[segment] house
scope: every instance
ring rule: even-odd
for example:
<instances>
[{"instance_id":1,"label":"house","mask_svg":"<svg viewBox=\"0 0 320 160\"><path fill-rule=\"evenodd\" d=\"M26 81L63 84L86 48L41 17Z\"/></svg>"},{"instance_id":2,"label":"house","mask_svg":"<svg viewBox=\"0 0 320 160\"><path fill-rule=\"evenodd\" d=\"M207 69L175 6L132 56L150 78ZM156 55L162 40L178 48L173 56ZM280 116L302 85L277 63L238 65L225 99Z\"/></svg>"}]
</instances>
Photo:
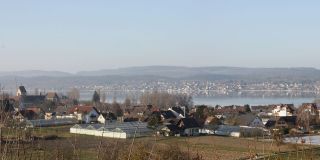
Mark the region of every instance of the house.
<instances>
[{"instance_id":1,"label":"house","mask_svg":"<svg viewBox=\"0 0 320 160\"><path fill-rule=\"evenodd\" d=\"M208 117L207 117L204 123L204 125L202 129L201 128L200 133L204 134L211 135L215 134L215 130L220 126L218 125L222 125L222 124L221 120L214 116L210 116Z\"/></svg>"},{"instance_id":2,"label":"house","mask_svg":"<svg viewBox=\"0 0 320 160\"><path fill-rule=\"evenodd\" d=\"M176 127L178 126L173 124L169 124L167 125L163 125L159 127L158 127L157 131L158 129L158 134L160 134L167 137L170 136L180 136L180 131L178 127Z\"/></svg>"},{"instance_id":3,"label":"house","mask_svg":"<svg viewBox=\"0 0 320 160\"><path fill-rule=\"evenodd\" d=\"M278 117L274 119L270 119L266 124L265 127L269 129L280 128L295 128L297 124L297 117L295 116L289 116L285 117Z\"/></svg>"},{"instance_id":4,"label":"house","mask_svg":"<svg viewBox=\"0 0 320 160\"><path fill-rule=\"evenodd\" d=\"M98 118L98 122L102 124L106 124L108 122L116 121L117 119L117 117L115 116L116 115L110 112L106 112L108 113L101 113Z\"/></svg>"},{"instance_id":5,"label":"house","mask_svg":"<svg viewBox=\"0 0 320 160\"><path fill-rule=\"evenodd\" d=\"M60 101L60 99L57 93L55 92L48 92L46 95L46 100L51 101L55 103L59 103Z\"/></svg>"},{"instance_id":6,"label":"house","mask_svg":"<svg viewBox=\"0 0 320 160\"><path fill-rule=\"evenodd\" d=\"M160 112L160 109L157 107L151 105L147 105L147 106L144 112L144 116L148 117L154 113L155 112Z\"/></svg>"},{"instance_id":7,"label":"house","mask_svg":"<svg viewBox=\"0 0 320 160\"><path fill-rule=\"evenodd\" d=\"M59 116L66 115L67 115L67 112L69 108L66 104L65 106L62 105L58 106L57 106L54 111L56 114L57 115L61 115Z\"/></svg>"},{"instance_id":8,"label":"house","mask_svg":"<svg viewBox=\"0 0 320 160\"><path fill-rule=\"evenodd\" d=\"M46 112L45 115L45 119L48 120L55 119L56 117L56 113L54 112Z\"/></svg>"},{"instance_id":9,"label":"house","mask_svg":"<svg viewBox=\"0 0 320 160\"><path fill-rule=\"evenodd\" d=\"M34 111L32 112L36 113L37 117L37 119L43 119L45 117L45 113L42 108L35 106L31 106L31 107L24 109L28 111Z\"/></svg>"},{"instance_id":10,"label":"house","mask_svg":"<svg viewBox=\"0 0 320 160\"><path fill-rule=\"evenodd\" d=\"M161 123L162 121L165 125L166 123L169 124L174 124L172 123L176 122L177 119L180 119L180 117L176 117L178 116L173 112L175 111L169 110L165 111L160 111L160 115Z\"/></svg>"},{"instance_id":11,"label":"house","mask_svg":"<svg viewBox=\"0 0 320 160\"><path fill-rule=\"evenodd\" d=\"M17 91L16 96L19 96L17 97L22 96L26 96L27 94L27 92L24 86L19 86Z\"/></svg>"},{"instance_id":12,"label":"house","mask_svg":"<svg viewBox=\"0 0 320 160\"><path fill-rule=\"evenodd\" d=\"M257 106L251 106L251 112L261 116L272 116L272 110L274 109L274 105L261 105Z\"/></svg>"},{"instance_id":13,"label":"house","mask_svg":"<svg viewBox=\"0 0 320 160\"><path fill-rule=\"evenodd\" d=\"M274 116L281 117L293 116L294 114L295 108L294 110L294 105L292 104L281 104L279 105L273 105L272 115Z\"/></svg>"},{"instance_id":14,"label":"house","mask_svg":"<svg viewBox=\"0 0 320 160\"><path fill-rule=\"evenodd\" d=\"M199 134L200 126L197 122L196 119L192 118L183 118L178 121L177 125L180 131L180 134L184 136L198 136Z\"/></svg>"},{"instance_id":15,"label":"house","mask_svg":"<svg viewBox=\"0 0 320 160\"><path fill-rule=\"evenodd\" d=\"M38 119L38 115L32 110L21 110L19 111L14 113L13 115L13 119L19 122L23 122L27 120L31 120Z\"/></svg>"},{"instance_id":16,"label":"house","mask_svg":"<svg viewBox=\"0 0 320 160\"><path fill-rule=\"evenodd\" d=\"M19 86L18 90L17 91L15 99L17 99L18 102L19 100L19 109L29 108L28 107L30 106L39 105L44 103L46 98L46 96L39 94L41 95L28 95L26 90L24 86Z\"/></svg>"},{"instance_id":17,"label":"house","mask_svg":"<svg viewBox=\"0 0 320 160\"><path fill-rule=\"evenodd\" d=\"M284 117L289 116L293 116L295 111L294 105L292 104L276 104L274 105L269 105L263 106L265 105L257 106L253 106L251 107L252 113L254 113L262 117L271 116Z\"/></svg>"},{"instance_id":18,"label":"house","mask_svg":"<svg viewBox=\"0 0 320 160\"><path fill-rule=\"evenodd\" d=\"M300 109L302 109L301 111L310 113L311 116L315 116L320 118L320 105L315 103L303 103Z\"/></svg>"},{"instance_id":19,"label":"house","mask_svg":"<svg viewBox=\"0 0 320 160\"><path fill-rule=\"evenodd\" d=\"M64 106L57 106L53 112L51 113L54 114L54 118L57 119L68 119L72 118L76 119L76 116L74 114L70 114L69 115L68 110L71 108L66 105Z\"/></svg>"},{"instance_id":20,"label":"house","mask_svg":"<svg viewBox=\"0 0 320 160\"><path fill-rule=\"evenodd\" d=\"M204 123L204 125L221 125L222 123L220 119L214 116L211 116L207 117Z\"/></svg>"},{"instance_id":21,"label":"house","mask_svg":"<svg viewBox=\"0 0 320 160\"><path fill-rule=\"evenodd\" d=\"M88 123L97 122L98 120L99 115L100 115L97 109L93 106L75 106L71 108L68 111L69 114L74 115L77 119L79 121L84 123Z\"/></svg>"},{"instance_id":22,"label":"house","mask_svg":"<svg viewBox=\"0 0 320 160\"><path fill-rule=\"evenodd\" d=\"M222 125L220 125L212 132L214 132L213 134L221 136L228 136L235 137L239 137L241 136L240 129L241 131L241 127L239 126Z\"/></svg>"},{"instance_id":23,"label":"house","mask_svg":"<svg viewBox=\"0 0 320 160\"><path fill-rule=\"evenodd\" d=\"M149 116L144 119L145 122L148 122L149 121L151 117L156 117L159 121L160 123L165 124L176 124L181 117L178 115L181 115L177 113L173 110L168 109L168 110L155 111Z\"/></svg>"},{"instance_id":24,"label":"house","mask_svg":"<svg viewBox=\"0 0 320 160\"><path fill-rule=\"evenodd\" d=\"M145 114L146 108L145 106L135 106L131 107L128 107L124 109L124 111L123 116L127 118L139 118L139 119L143 118Z\"/></svg>"},{"instance_id":25,"label":"house","mask_svg":"<svg viewBox=\"0 0 320 160\"><path fill-rule=\"evenodd\" d=\"M245 114L237 116L236 121L236 122L239 126L256 127L264 127L264 125L261 118L252 114Z\"/></svg>"},{"instance_id":26,"label":"house","mask_svg":"<svg viewBox=\"0 0 320 160\"><path fill-rule=\"evenodd\" d=\"M237 126L223 125L219 125L216 129L215 127L214 134L216 135L223 136L240 137L254 137L266 135L270 135L269 131L265 130L267 129L253 127L241 126Z\"/></svg>"},{"instance_id":27,"label":"house","mask_svg":"<svg viewBox=\"0 0 320 160\"><path fill-rule=\"evenodd\" d=\"M233 105L231 106L218 107L212 112L216 115L220 115L216 118L221 118L232 114L232 115L241 113L245 113L246 111L245 107L243 106L239 106Z\"/></svg>"},{"instance_id":28,"label":"house","mask_svg":"<svg viewBox=\"0 0 320 160\"><path fill-rule=\"evenodd\" d=\"M45 101L45 96L41 95L21 95L19 98L20 103L19 106L20 109L29 108L27 107L43 104Z\"/></svg>"},{"instance_id":29,"label":"house","mask_svg":"<svg viewBox=\"0 0 320 160\"><path fill-rule=\"evenodd\" d=\"M185 118L186 116L186 108L184 107L172 107L167 110L170 111L177 117L181 118Z\"/></svg>"},{"instance_id":30,"label":"house","mask_svg":"<svg viewBox=\"0 0 320 160\"><path fill-rule=\"evenodd\" d=\"M144 106L134 106L132 112L131 110L131 114L135 115L133 116L136 117L142 117L143 116L146 109L146 107Z\"/></svg>"}]
</instances>

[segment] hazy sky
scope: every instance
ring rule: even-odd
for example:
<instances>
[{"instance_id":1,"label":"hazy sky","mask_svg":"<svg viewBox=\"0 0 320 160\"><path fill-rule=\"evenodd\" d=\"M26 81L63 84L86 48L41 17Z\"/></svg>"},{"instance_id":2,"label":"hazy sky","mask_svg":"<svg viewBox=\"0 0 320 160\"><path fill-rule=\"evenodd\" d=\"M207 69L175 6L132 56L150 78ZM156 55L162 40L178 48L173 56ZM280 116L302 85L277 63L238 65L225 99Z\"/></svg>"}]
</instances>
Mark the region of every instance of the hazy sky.
<instances>
[{"instance_id":1,"label":"hazy sky","mask_svg":"<svg viewBox=\"0 0 320 160\"><path fill-rule=\"evenodd\" d=\"M77 0L0 0L0 64L0 71L22 70L29 69L58 70L74 72L81 70L91 70L132 66L157 65L203 66L234 66L257 67L294 67L298 66L320 68L320 0L300 0L188 0Z\"/></svg>"}]
</instances>

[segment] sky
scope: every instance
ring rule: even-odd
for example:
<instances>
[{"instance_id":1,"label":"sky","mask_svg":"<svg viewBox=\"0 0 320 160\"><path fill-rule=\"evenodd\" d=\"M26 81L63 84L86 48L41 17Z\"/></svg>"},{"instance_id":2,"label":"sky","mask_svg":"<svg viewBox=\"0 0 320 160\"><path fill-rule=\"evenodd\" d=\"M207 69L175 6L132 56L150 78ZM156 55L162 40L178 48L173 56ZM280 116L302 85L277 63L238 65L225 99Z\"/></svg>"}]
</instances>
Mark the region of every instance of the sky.
<instances>
[{"instance_id":1,"label":"sky","mask_svg":"<svg viewBox=\"0 0 320 160\"><path fill-rule=\"evenodd\" d=\"M0 0L0 61L0 71L33 70L55 70L71 72L117 68L136 66L161 65L198 67L203 66L273 67L311 67L320 68L320 1L316 0L216 0L113 0L56 0L52 1L36 0Z\"/></svg>"}]
</instances>

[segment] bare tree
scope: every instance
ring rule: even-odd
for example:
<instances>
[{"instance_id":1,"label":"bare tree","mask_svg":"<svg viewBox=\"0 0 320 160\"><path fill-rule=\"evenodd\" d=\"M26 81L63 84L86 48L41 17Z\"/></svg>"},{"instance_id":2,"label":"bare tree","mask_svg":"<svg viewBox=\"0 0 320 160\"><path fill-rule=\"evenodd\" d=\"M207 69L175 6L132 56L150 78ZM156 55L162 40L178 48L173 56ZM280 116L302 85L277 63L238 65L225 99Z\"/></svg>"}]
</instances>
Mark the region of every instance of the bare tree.
<instances>
[{"instance_id":1,"label":"bare tree","mask_svg":"<svg viewBox=\"0 0 320 160\"><path fill-rule=\"evenodd\" d=\"M123 111L120 105L116 100L114 97L113 103L111 105L111 109L116 116L119 117L123 116Z\"/></svg>"},{"instance_id":2,"label":"bare tree","mask_svg":"<svg viewBox=\"0 0 320 160\"><path fill-rule=\"evenodd\" d=\"M170 107L176 106L176 105L180 106L184 106L188 108L192 106L193 104L193 102L192 97L184 94L170 94L166 92L159 92L155 91L155 92L143 94L140 98L140 103L144 105L151 105L156 106L160 108L166 109Z\"/></svg>"},{"instance_id":3,"label":"bare tree","mask_svg":"<svg viewBox=\"0 0 320 160\"><path fill-rule=\"evenodd\" d=\"M69 100L70 99L74 101L74 102L78 102L80 98L80 91L76 88L72 88L68 93Z\"/></svg>"},{"instance_id":4,"label":"bare tree","mask_svg":"<svg viewBox=\"0 0 320 160\"><path fill-rule=\"evenodd\" d=\"M305 109L302 105L297 111L297 124L301 127L303 127L306 131L310 131L310 126L313 125L319 124L320 121L319 116L319 111L315 108L311 106L309 109Z\"/></svg>"},{"instance_id":5,"label":"bare tree","mask_svg":"<svg viewBox=\"0 0 320 160\"><path fill-rule=\"evenodd\" d=\"M34 93L35 95L39 95L39 89L37 88L35 88Z\"/></svg>"},{"instance_id":6,"label":"bare tree","mask_svg":"<svg viewBox=\"0 0 320 160\"><path fill-rule=\"evenodd\" d=\"M126 107L130 107L131 105L131 99L128 97L126 97L123 104L125 108Z\"/></svg>"},{"instance_id":7,"label":"bare tree","mask_svg":"<svg viewBox=\"0 0 320 160\"><path fill-rule=\"evenodd\" d=\"M104 92L102 92L100 98L101 96L101 102L104 103L106 102L107 96L106 98L106 93Z\"/></svg>"}]
</instances>

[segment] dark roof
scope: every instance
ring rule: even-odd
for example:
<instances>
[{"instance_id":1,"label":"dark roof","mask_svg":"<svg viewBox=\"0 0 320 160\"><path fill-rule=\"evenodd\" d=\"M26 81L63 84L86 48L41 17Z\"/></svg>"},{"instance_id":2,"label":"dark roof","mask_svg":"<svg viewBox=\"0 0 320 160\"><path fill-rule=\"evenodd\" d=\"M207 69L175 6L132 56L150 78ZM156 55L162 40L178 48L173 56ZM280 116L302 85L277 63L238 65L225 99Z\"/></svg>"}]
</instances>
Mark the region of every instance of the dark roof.
<instances>
[{"instance_id":1,"label":"dark roof","mask_svg":"<svg viewBox=\"0 0 320 160\"><path fill-rule=\"evenodd\" d=\"M265 125L266 128L270 128L275 126L276 122L275 120L268 120L266 124Z\"/></svg>"},{"instance_id":2,"label":"dark roof","mask_svg":"<svg viewBox=\"0 0 320 160\"><path fill-rule=\"evenodd\" d=\"M236 120L238 125L247 126L249 126L255 118L256 118L258 117L252 114L243 114L238 116L237 116Z\"/></svg>"},{"instance_id":3,"label":"dark roof","mask_svg":"<svg viewBox=\"0 0 320 160\"><path fill-rule=\"evenodd\" d=\"M115 116L116 115L111 112L106 112L108 113L101 113L101 114L105 119L106 120L115 120L118 118Z\"/></svg>"},{"instance_id":4,"label":"dark roof","mask_svg":"<svg viewBox=\"0 0 320 160\"><path fill-rule=\"evenodd\" d=\"M275 126L277 124L285 123L285 124L289 125L294 126L296 125L297 117L295 116L288 116L284 117L280 117L276 119L272 119L268 120L266 124L265 125L266 128L271 128Z\"/></svg>"},{"instance_id":5,"label":"dark roof","mask_svg":"<svg viewBox=\"0 0 320 160\"><path fill-rule=\"evenodd\" d=\"M184 112L182 108L180 107L172 107L171 109L176 112L182 115L184 115Z\"/></svg>"},{"instance_id":6,"label":"dark roof","mask_svg":"<svg viewBox=\"0 0 320 160\"><path fill-rule=\"evenodd\" d=\"M280 121L282 121L288 123L286 124L290 124L295 125L297 120L297 116L287 116L285 117L281 117L277 120Z\"/></svg>"},{"instance_id":7,"label":"dark roof","mask_svg":"<svg viewBox=\"0 0 320 160\"><path fill-rule=\"evenodd\" d=\"M179 127L178 129L177 125L169 124L171 125L166 125L166 126L171 132L175 132L179 131Z\"/></svg>"},{"instance_id":8,"label":"dark roof","mask_svg":"<svg viewBox=\"0 0 320 160\"><path fill-rule=\"evenodd\" d=\"M25 104L36 104L43 103L45 100L45 96L39 95L25 95L27 96L22 96L20 97L20 101Z\"/></svg>"},{"instance_id":9,"label":"dark roof","mask_svg":"<svg viewBox=\"0 0 320 160\"><path fill-rule=\"evenodd\" d=\"M178 126L182 127L183 129L192 128L200 128L200 126L197 122L196 119L192 118L183 118L178 122ZM183 124L183 126L180 125Z\"/></svg>"},{"instance_id":10,"label":"dark roof","mask_svg":"<svg viewBox=\"0 0 320 160\"><path fill-rule=\"evenodd\" d=\"M170 111L161 111L161 115L166 119L173 119L178 118Z\"/></svg>"},{"instance_id":11,"label":"dark roof","mask_svg":"<svg viewBox=\"0 0 320 160\"><path fill-rule=\"evenodd\" d=\"M291 113L293 113L295 110L294 104L284 104L287 106Z\"/></svg>"},{"instance_id":12,"label":"dark roof","mask_svg":"<svg viewBox=\"0 0 320 160\"><path fill-rule=\"evenodd\" d=\"M19 89L21 93L27 93L27 92L24 86L19 86Z\"/></svg>"}]
</instances>

